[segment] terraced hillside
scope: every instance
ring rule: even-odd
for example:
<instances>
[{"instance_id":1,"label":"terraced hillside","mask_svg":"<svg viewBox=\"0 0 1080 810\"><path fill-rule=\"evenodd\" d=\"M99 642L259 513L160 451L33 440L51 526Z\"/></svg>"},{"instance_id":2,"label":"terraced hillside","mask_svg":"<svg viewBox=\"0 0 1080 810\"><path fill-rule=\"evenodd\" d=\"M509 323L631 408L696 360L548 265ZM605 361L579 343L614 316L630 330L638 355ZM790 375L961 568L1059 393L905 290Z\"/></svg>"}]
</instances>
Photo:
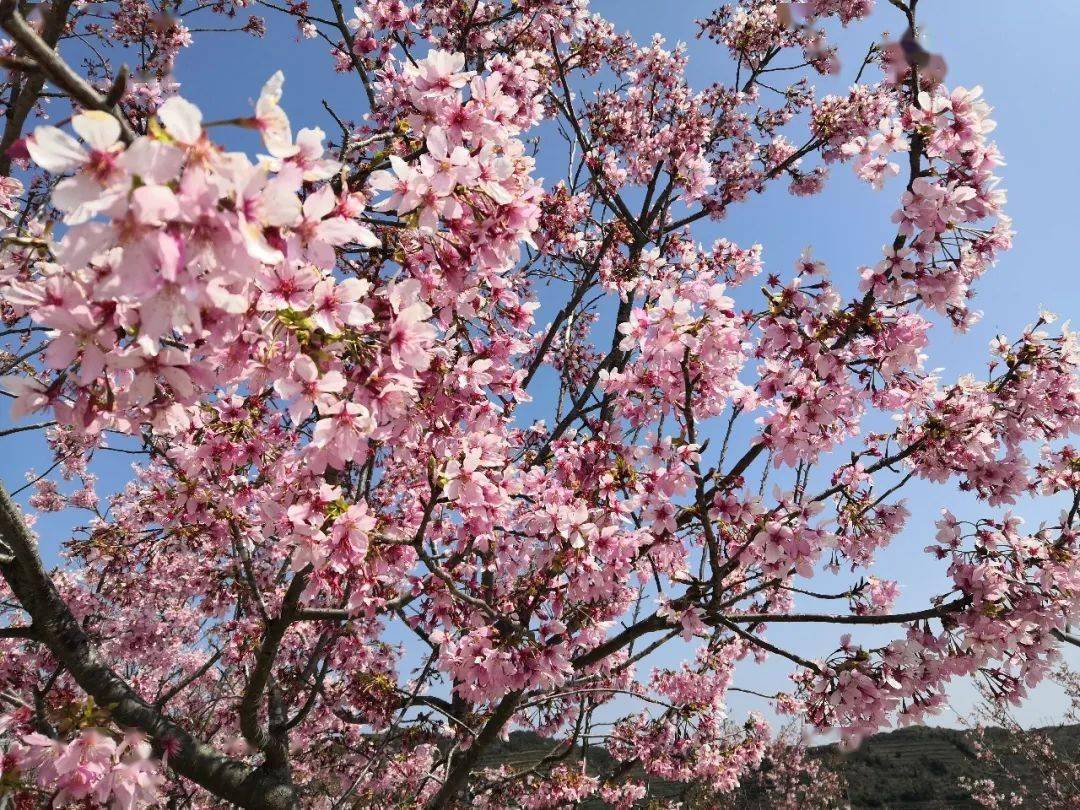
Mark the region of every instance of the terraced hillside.
<instances>
[{"instance_id":1,"label":"terraced hillside","mask_svg":"<svg viewBox=\"0 0 1080 810\"><path fill-rule=\"evenodd\" d=\"M970 732L936 728L915 727L878 735L868 740L855 752L842 755L832 746L818 750L821 757L844 773L848 783L849 798L853 808L917 808L924 810L943 808L973 808L978 806L959 784L961 778L977 779L989 776L986 766L976 758ZM1054 740L1058 751L1075 759L1080 755L1080 726L1070 726L1046 730ZM1013 772L1025 776L1026 781L1042 778L1030 772L1023 759L1003 754ZM999 751L1005 751L1005 732L991 729L987 740ZM1076 807L1080 810L1080 795Z\"/></svg>"}]
</instances>

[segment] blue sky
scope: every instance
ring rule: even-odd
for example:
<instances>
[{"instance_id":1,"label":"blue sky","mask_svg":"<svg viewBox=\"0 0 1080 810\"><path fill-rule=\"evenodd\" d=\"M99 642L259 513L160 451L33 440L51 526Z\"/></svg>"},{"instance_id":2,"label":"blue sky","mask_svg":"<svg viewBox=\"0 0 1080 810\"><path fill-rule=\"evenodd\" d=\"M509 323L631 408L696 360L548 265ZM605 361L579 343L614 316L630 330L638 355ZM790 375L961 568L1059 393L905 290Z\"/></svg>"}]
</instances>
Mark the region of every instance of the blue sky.
<instances>
[{"instance_id":1,"label":"blue sky","mask_svg":"<svg viewBox=\"0 0 1080 810\"><path fill-rule=\"evenodd\" d=\"M1070 78L1080 73L1080 50L1070 41L1080 22L1080 2L1057 0L1021 4L1000 0L923 0L919 11L928 32L928 49L945 54L950 68L948 85L982 86L999 125L994 135L1008 163L1002 172L1017 235L1014 249L980 284L976 307L985 313L984 321L964 336L939 327L934 331L929 368L942 368L945 378L984 372L988 342L996 333L1016 334L1044 307L1067 319L1080 314L1071 240L1079 210L1075 200L1080 170L1070 151L1080 119ZM342 116L357 118L364 112L363 96L353 75L333 75L323 41L297 40L292 23L270 12L268 38L260 43L239 35L203 34L179 60L176 73L184 95L203 107L208 121L246 114L265 79L279 67L287 74L283 104L296 128L318 124L332 134L337 129L321 105L326 98ZM860 265L872 262L892 233L889 220L901 189L895 184L875 193L843 167L835 168L826 193L810 200L791 198L781 186L734 209L724 222L699 225L696 236L705 245L722 236L744 245L763 243L766 270L786 274L807 245L850 290ZM941 591L940 569L921 552L932 535L932 522L943 505L968 519L984 514L973 501L948 488L920 486L907 490L912 517L907 530L879 560L878 574L902 582L901 609L925 607L927 597ZM706 15L716 4L703 0L594 0L592 6L643 42L658 30L672 46L678 39L690 42L690 83L697 85L733 77L731 62L716 45L696 40L693 18ZM899 14L883 0L872 18L838 34L845 69L837 80L817 81L820 90L844 91L867 47L885 32L900 33ZM32 435L3 438L2 478L9 488L22 485L26 468L44 469L40 442ZM773 629L771 639L815 656L833 649L840 632L830 629L787 626ZM1059 717L1063 698L1055 688L1040 688L1019 714L1024 723L1041 724ZM762 690L786 687L787 662L771 662L746 674ZM111 455L99 470L106 488L123 482L130 457ZM71 519L62 515L41 521L47 551L67 531ZM1016 509L1032 524L1056 515L1060 504L1030 503ZM956 707L966 712L974 691L963 684L952 691ZM232 132L228 137L237 148L257 148L251 134ZM761 704L735 695L731 710L736 716ZM554 162L542 161L540 173L557 180L562 153ZM895 629L857 636L868 641L887 639ZM544 321L559 303L545 299L539 320ZM0 414L0 429L10 424L6 410ZM1070 652L1071 663L1080 667L1080 656ZM675 651L656 661L674 662Z\"/></svg>"}]
</instances>

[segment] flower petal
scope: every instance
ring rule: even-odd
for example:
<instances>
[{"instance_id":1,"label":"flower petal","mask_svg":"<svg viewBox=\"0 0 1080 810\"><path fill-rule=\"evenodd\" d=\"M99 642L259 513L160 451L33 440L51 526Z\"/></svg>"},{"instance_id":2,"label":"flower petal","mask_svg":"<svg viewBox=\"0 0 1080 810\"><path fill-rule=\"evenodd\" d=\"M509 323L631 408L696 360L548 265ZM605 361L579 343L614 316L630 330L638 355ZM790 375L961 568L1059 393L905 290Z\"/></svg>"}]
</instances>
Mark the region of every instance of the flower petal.
<instances>
[{"instance_id":1,"label":"flower petal","mask_svg":"<svg viewBox=\"0 0 1080 810\"><path fill-rule=\"evenodd\" d=\"M180 96L174 96L163 103L158 109L157 114L168 134L178 142L185 145L191 145L198 141L202 133L202 112L193 104Z\"/></svg>"},{"instance_id":2,"label":"flower petal","mask_svg":"<svg viewBox=\"0 0 1080 810\"><path fill-rule=\"evenodd\" d=\"M119 139L121 128L118 120L111 114L98 110L91 110L79 114L73 117L72 126L79 136L95 150L103 151L114 145Z\"/></svg>"},{"instance_id":3,"label":"flower petal","mask_svg":"<svg viewBox=\"0 0 1080 810\"><path fill-rule=\"evenodd\" d=\"M51 173L58 174L73 170L86 162L89 156L85 149L72 137L56 127L46 126L37 128L31 137L27 139L26 145L31 157L37 164Z\"/></svg>"}]
</instances>

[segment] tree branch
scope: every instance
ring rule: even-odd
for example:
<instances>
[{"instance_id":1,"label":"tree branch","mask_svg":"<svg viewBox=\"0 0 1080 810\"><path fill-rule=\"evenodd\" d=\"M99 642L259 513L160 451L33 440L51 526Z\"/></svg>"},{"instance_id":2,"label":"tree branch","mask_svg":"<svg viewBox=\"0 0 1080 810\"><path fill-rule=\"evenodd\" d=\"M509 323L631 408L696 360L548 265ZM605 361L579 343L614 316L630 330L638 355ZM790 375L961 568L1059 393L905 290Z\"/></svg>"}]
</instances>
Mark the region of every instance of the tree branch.
<instances>
[{"instance_id":1,"label":"tree branch","mask_svg":"<svg viewBox=\"0 0 1080 810\"><path fill-rule=\"evenodd\" d=\"M745 614L731 615L724 617L728 622L753 624L760 623L824 623L877 625L907 623L940 617L946 614L962 610L971 604L971 596L965 596L950 602L939 606L906 613L877 615L833 614Z\"/></svg>"},{"instance_id":2,"label":"tree branch","mask_svg":"<svg viewBox=\"0 0 1080 810\"><path fill-rule=\"evenodd\" d=\"M120 725L139 729L148 736L159 755L168 747L170 751L168 763L176 772L226 800L244 808L275 810L291 810L299 806L296 788L271 774L226 757L179 726L141 698L130 685L105 664L80 624L72 614L44 569L34 539L6 490L0 485L0 536L12 552L13 562L0 561L0 572L23 607L30 615L38 637L71 674L78 685L100 705L110 707L111 715Z\"/></svg>"},{"instance_id":3,"label":"tree branch","mask_svg":"<svg viewBox=\"0 0 1080 810\"><path fill-rule=\"evenodd\" d=\"M522 691L518 690L505 695L500 701L491 716L471 745L461 756L450 770L440 790L428 805L429 810L441 810L450 806L478 761L483 752L497 736L513 714L522 698Z\"/></svg>"},{"instance_id":4,"label":"tree branch","mask_svg":"<svg viewBox=\"0 0 1080 810\"><path fill-rule=\"evenodd\" d=\"M0 25L12 38L37 64L42 74L53 84L86 109L105 111L114 116L120 124L122 140L126 143L133 141L136 133L110 97L114 94L102 95L67 64L50 44L43 39L27 22L19 12L16 0L1 0L0 5ZM121 79L127 74L121 73Z\"/></svg>"}]
</instances>

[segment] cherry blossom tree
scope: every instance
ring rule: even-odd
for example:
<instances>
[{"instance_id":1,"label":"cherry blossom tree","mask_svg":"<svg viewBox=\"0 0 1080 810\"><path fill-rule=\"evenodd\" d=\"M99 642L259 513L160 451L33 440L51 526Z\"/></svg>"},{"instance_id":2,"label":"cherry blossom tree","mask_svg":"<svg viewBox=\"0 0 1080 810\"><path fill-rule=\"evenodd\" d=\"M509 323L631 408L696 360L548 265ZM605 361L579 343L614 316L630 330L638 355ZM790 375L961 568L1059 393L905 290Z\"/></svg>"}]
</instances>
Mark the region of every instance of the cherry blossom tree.
<instances>
[{"instance_id":1,"label":"cherry blossom tree","mask_svg":"<svg viewBox=\"0 0 1080 810\"><path fill-rule=\"evenodd\" d=\"M851 739L937 712L953 680L976 677L1001 701L1016 702L1053 669L1079 610L1080 454L1066 442L1080 427L1076 336L1040 314L1022 334L994 341L984 372L949 380L923 367L931 335L972 326L974 290L1012 240L988 105L979 90L948 86L945 59L920 45L917 0L890 0L899 34L842 59L829 36L869 15L874 0L729 3L698 22L701 38L731 58L733 75L698 89L687 84L685 46L636 42L577 0L368 0L360 5L259 2L270 22L251 15L248 0L57 0L33 6L1 0L4 127L0 142L0 339L15 431L39 431L55 462L22 491L0 494L0 789L17 804L197 807L557 807L592 797L625 809L645 794L638 775L695 782L711 795L731 793L774 749L765 719L730 720L725 709L739 662L778 658L791 667L790 691L759 695L763 706ZM203 28L257 37L270 25L292 25L356 84L351 107L328 110L339 131L292 127L284 74L270 76L252 108L212 122L172 79L172 66ZM808 252L791 272L764 271L762 246L698 242L696 229L778 185L809 198L841 171L898 200L883 250L834 275ZM970 492L986 507L978 514L945 514L926 537L925 571L949 584L921 610L894 612L899 584L867 570L906 524L902 487L919 479ZM551 753L527 768L493 767L484 751L515 727L550 737ZM787 649L769 635L782 622L837 627L825 648ZM1062 500L1061 518L1028 530L1008 506L1032 493ZM71 537L37 536L35 517L64 509L83 518ZM120 488L98 482L98 465L112 453L130 454L131 478ZM618 766L598 772L569 754L602 744ZM840 73L855 83L841 95L818 95L813 77ZM261 155L224 146L234 128L258 131ZM826 570L851 576L849 588L824 594L811 580ZM651 665L663 645L689 652L681 664ZM893 627L889 643L859 641L869 625ZM540 179L537 155L566 176ZM62 550L50 571L39 545Z\"/></svg>"},{"instance_id":2,"label":"cherry blossom tree","mask_svg":"<svg viewBox=\"0 0 1080 810\"><path fill-rule=\"evenodd\" d=\"M846 778L839 769L830 769L820 756L816 757L807 748L795 727L780 730L757 768L742 777L739 792L733 796L730 792L691 799L690 807L724 807L733 810L758 810L763 807L772 810L834 810L851 807L847 801L848 791Z\"/></svg>"},{"instance_id":3,"label":"cherry blossom tree","mask_svg":"<svg viewBox=\"0 0 1080 810\"><path fill-rule=\"evenodd\" d=\"M986 694L972 717L975 725L972 731L975 754L985 775L977 779L969 778L961 781L978 804L991 810L1035 804L1055 810L1066 810L1075 805L1080 791L1080 763L1076 762L1075 741L1054 732L1069 731L1068 727L1056 729L1026 729L1015 719L1009 707ZM1063 718L1064 723L1075 727L1080 720L1080 674L1063 666L1050 676L1064 691L1069 704Z\"/></svg>"}]
</instances>

